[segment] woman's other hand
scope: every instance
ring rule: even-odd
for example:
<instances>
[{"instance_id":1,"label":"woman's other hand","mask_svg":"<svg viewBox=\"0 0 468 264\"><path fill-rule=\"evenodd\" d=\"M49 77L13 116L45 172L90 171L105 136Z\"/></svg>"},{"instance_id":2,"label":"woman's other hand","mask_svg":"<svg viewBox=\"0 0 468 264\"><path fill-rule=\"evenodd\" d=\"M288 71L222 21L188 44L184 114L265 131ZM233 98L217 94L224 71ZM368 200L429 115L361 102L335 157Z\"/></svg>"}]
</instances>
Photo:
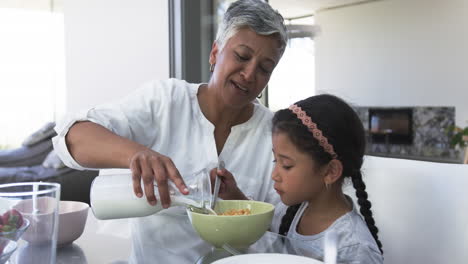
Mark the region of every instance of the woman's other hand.
<instances>
[{"instance_id":1,"label":"woman's other hand","mask_svg":"<svg viewBox=\"0 0 468 264\"><path fill-rule=\"evenodd\" d=\"M188 194L188 190L179 172L170 158L147 148L146 150L140 150L133 155L130 161L130 168L132 172L132 177L134 193L139 197L143 197L141 182L143 182L143 186L147 201L154 206L157 202L154 191L154 182L156 182L158 188L160 200L163 208L168 208L171 202L169 192L168 180L174 182L176 186L182 194Z\"/></svg>"},{"instance_id":2,"label":"woman's other hand","mask_svg":"<svg viewBox=\"0 0 468 264\"><path fill-rule=\"evenodd\" d=\"M212 184L212 190L214 187L216 176L219 176L221 181L218 197L219 197L225 200L246 200L248 199L238 187L236 181L234 177L228 170L224 169L219 169L215 168L210 171L210 176Z\"/></svg>"}]
</instances>

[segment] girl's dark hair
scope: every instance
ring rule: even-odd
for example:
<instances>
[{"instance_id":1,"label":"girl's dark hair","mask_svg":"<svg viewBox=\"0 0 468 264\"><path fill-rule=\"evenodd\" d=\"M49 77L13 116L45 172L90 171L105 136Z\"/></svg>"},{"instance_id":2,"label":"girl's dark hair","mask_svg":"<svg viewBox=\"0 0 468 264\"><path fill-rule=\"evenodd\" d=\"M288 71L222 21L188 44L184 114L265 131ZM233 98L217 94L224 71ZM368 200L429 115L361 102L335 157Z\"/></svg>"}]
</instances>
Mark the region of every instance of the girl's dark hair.
<instances>
[{"instance_id":1,"label":"girl's dark hair","mask_svg":"<svg viewBox=\"0 0 468 264\"><path fill-rule=\"evenodd\" d=\"M296 103L296 105L302 108L322 132L332 146L343 166L343 178L350 177L354 186L360 207L360 212L364 218L367 225L382 254L382 245L378 238L378 229L375 224L371 209L371 205L366 190L366 186L362 178L361 169L366 144L364 128L361 121L354 110L345 102L341 99L332 95L324 94L307 98ZM320 165L324 165L332 160L332 156L324 150L308 129L296 115L290 109L285 109L277 111L273 118L273 133L278 132L286 133L293 144L300 150L308 154ZM290 206L282 219L279 231L281 235L286 235L293 219L300 205Z\"/></svg>"}]
</instances>

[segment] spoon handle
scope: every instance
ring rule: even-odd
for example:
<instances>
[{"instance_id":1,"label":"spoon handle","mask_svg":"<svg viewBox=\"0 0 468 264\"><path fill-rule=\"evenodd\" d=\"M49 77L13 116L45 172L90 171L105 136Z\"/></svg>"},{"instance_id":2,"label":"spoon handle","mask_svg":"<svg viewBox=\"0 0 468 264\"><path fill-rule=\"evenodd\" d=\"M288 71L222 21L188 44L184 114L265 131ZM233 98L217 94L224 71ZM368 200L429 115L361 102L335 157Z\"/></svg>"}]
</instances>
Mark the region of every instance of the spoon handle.
<instances>
[{"instance_id":1,"label":"spoon handle","mask_svg":"<svg viewBox=\"0 0 468 264\"><path fill-rule=\"evenodd\" d=\"M226 243L222 245L222 248L231 254L231 255L235 256L236 255L241 255L242 253L228 244Z\"/></svg>"},{"instance_id":2,"label":"spoon handle","mask_svg":"<svg viewBox=\"0 0 468 264\"><path fill-rule=\"evenodd\" d=\"M221 180L220 180L219 176L216 176L215 181L214 191L211 203L211 208L214 209L219 192ZM225 165L224 161L220 160L218 164L218 169L220 170L224 169Z\"/></svg>"}]
</instances>

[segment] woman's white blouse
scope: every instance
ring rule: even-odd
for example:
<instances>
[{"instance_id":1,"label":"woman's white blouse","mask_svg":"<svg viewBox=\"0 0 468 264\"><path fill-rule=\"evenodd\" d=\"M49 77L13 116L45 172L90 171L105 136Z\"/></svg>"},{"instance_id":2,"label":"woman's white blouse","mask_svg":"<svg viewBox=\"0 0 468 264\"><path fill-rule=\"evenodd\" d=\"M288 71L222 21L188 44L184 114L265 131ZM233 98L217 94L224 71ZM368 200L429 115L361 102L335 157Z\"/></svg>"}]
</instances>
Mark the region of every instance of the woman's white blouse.
<instances>
[{"instance_id":1,"label":"woman's white blouse","mask_svg":"<svg viewBox=\"0 0 468 264\"><path fill-rule=\"evenodd\" d=\"M210 169L216 167L219 158L225 162L226 167L235 177L238 185L245 195L253 199L275 203L279 200L272 186L271 174L273 167L271 136L271 123L272 113L262 105L255 103L254 114L247 122L233 127L221 153L218 157L214 135L214 126L205 118L198 104L197 95L200 84L191 84L181 80L171 79L164 81L152 81L117 103L98 106L66 118L56 126L57 135L53 140L54 148L67 166L77 169L85 169L72 158L65 144L65 137L70 127L77 121L86 120L97 123L117 134L135 141L171 158L183 177L187 176L204 168ZM177 208L169 208L151 216L131 219L133 248L131 262L136 263L193 263L198 259L200 250L206 252L209 245L200 239L190 224L184 210Z\"/></svg>"}]
</instances>

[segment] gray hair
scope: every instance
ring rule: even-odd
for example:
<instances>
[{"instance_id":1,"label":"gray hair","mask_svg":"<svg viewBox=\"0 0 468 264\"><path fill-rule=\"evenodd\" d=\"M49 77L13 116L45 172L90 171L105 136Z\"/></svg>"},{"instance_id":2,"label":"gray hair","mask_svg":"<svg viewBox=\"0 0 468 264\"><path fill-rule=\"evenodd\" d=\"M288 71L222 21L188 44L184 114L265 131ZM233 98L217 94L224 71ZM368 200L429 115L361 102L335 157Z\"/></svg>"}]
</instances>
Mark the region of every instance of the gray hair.
<instances>
[{"instance_id":1,"label":"gray hair","mask_svg":"<svg viewBox=\"0 0 468 264\"><path fill-rule=\"evenodd\" d=\"M216 38L216 42L220 50L222 50L227 41L241 28L248 27L258 34L261 35L268 36L273 34L277 34L281 50L283 52L286 46L287 40L287 33L283 17L267 3L261 0L239 0L232 3L226 11L224 15L223 20L219 26Z\"/></svg>"}]
</instances>

